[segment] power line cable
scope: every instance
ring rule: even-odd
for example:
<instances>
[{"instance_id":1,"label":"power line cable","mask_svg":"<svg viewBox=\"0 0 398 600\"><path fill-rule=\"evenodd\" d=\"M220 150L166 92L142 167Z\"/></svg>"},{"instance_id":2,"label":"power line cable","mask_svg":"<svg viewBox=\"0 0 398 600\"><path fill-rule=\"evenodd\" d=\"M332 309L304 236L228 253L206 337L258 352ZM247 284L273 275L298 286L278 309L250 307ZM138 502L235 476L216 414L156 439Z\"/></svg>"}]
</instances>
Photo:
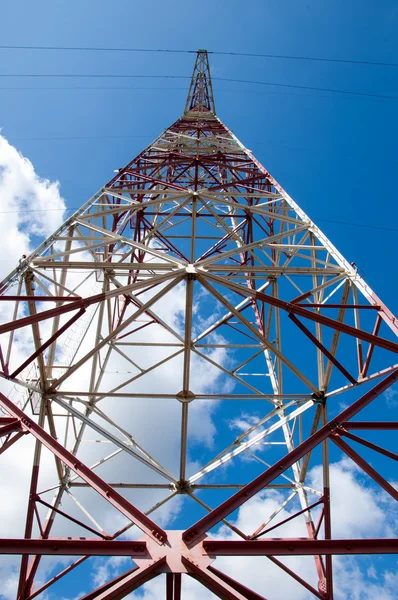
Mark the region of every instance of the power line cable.
<instances>
[{"instance_id":1,"label":"power line cable","mask_svg":"<svg viewBox=\"0 0 398 600\"><path fill-rule=\"evenodd\" d=\"M213 81L223 81L228 82L272 86L286 88L325 92L363 97L377 98L393 100L398 100L398 96L377 94L362 92L358 92L347 90L343 90L332 88L325 88L313 86L308 86L270 82L251 80L244 80L228 78L213 77ZM190 77L179 75L147 75L125 74L6 74L0 73L0 77L43 78L106 78L115 79L120 78L124 79L139 78L184 79L191 79Z\"/></svg>"},{"instance_id":2,"label":"power line cable","mask_svg":"<svg viewBox=\"0 0 398 600\"><path fill-rule=\"evenodd\" d=\"M209 54L238 56L245 57L254 57L265 58L280 59L304 61L311 61L333 63L364 65L391 67L398 67L398 63L381 62L349 59L341 59L318 57L304 56L284 55L253 53L223 52L213 51L215 52L209 52Z\"/></svg>"},{"instance_id":3,"label":"power line cable","mask_svg":"<svg viewBox=\"0 0 398 600\"><path fill-rule=\"evenodd\" d=\"M158 91L178 91L182 90L187 92L187 87L151 87L111 86L70 86L66 87L30 86L0 86L0 91L6 90L21 91L31 90L34 91L46 91L50 90L55 91L60 91L91 90L96 91L100 90L109 91L116 91L120 90L127 91L157 90ZM262 94L290 96L304 98L302 97L331 99L333 96L320 94L290 93L286 91L274 91L262 89L249 89L219 88L215 88L217 94L224 92L233 93Z\"/></svg>"},{"instance_id":4,"label":"power line cable","mask_svg":"<svg viewBox=\"0 0 398 600\"><path fill-rule=\"evenodd\" d=\"M0 90L38 90L36 91L45 90L58 90L62 91L67 90L107 90L111 91L116 90L155 90L159 91L172 90L183 90L187 91L187 87L134 87L96 86L80 86L56 87L18 86L0 86ZM223 91L242 91L240 90L234 90L224 89ZM256 90L247 90L248 92L253 91L258 91Z\"/></svg>"},{"instance_id":5,"label":"power line cable","mask_svg":"<svg viewBox=\"0 0 398 600\"><path fill-rule=\"evenodd\" d=\"M35 78L111 78L109 79L118 78L131 78L172 79L191 79L191 77L183 75L167 75L163 74L159 75L135 74L62 74L39 74L35 73L31 74L7 74L1 73L0 77L12 77Z\"/></svg>"},{"instance_id":6,"label":"power line cable","mask_svg":"<svg viewBox=\"0 0 398 600\"><path fill-rule=\"evenodd\" d=\"M68 46L37 46L15 45L0 45L0 49L11 49L34 50L48 50L55 51L53 50L70 51L101 51L99 52L107 51L112 52L149 53L178 53L182 54L189 53L197 54L197 50L162 49L127 48L109 47L90 47ZM215 52L207 52L210 54Z\"/></svg>"},{"instance_id":7,"label":"power line cable","mask_svg":"<svg viewBox=\"0 0 398 600\"><path fill-rule=\"evenodd\" d=\"M24 91L28 90L33 91L82 91L80 90L89 91L146 91L150 90L165 91L187 91L187 87L151 87L111 86L70 86L66 87L30 86L0 86L0 91L8 90L15 91ZM279 88L279 91L272 91L268 89L248 89L220 88L216 87L215 90L218 94L223 92L228 93L261 94L284 96L291 96L297 98L315 98L332 99L336 97L334 96L318 93L306 93L300 92L294 93L283 91ZM375 97L371 99L377 101L386 99L383 97ZM341 97L348 99L352 96L344 97L344 95ZM355 95L351 98L355 101ZM390 98L388 100L394 100Z\"/></svg>"},{"instance_id":8,"label":"power line cable","mask_svg":"<svg viewBox=\"0 0 398 600\"><path fill-rule=\"evenodd\" d=\"M208 51L209 55L248 57L289 60L308 61L360 65L390 67L398 68L398 63L377 61L346 59L341 59L325 57L274 54L268 53L247 53L227 51ZM60 51L118 52L139 53L171 53L182 54L187 53L192 54L196 54L197 50L161 49L128 48L106 47L50 46L4 45L0 45L0 49L40 50L44 51L48 50L53 51L59 50Z\"/></svg>"},{"instance_id":9,"label":"power line cable","mask_svg":"<svg viewBox=\"0 0 398 600\"><path fill-rule=\"evenodd\" d=\"M261 85L273 86L286 88L301 89L315 91L319 91L350 95L359 96L388 99L398 100L398 96L374 94L363 92L358 92L346 90L342 90L333 88L324 88L312 86L307 86L291 84L275 83L259 81L247 80L243 80L224 78L212 78L219 81L233 82L236 83L243 83Z\"/></svg>"}]
</instances>

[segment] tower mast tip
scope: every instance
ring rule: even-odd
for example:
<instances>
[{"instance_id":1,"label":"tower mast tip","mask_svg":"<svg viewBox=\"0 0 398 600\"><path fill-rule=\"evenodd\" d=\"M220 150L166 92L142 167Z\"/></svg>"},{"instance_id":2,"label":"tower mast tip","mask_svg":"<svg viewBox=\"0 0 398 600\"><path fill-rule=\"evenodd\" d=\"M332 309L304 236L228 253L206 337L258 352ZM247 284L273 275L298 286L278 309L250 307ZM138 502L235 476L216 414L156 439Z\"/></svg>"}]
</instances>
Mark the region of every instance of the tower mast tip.
<instances>
[{"instance_id":1,"label":"tower mast tip","mask_svg":"<svg viewBox=\"0 0 398 600\"><path fill-rule=\"evenodd\" d=\"M215 114L215 106L213 94L210 70L208 58L208 51L203 49L198 50L187 99L185 109L185 113L193 112L208 113Z\"/></svg>"}]
</instances>

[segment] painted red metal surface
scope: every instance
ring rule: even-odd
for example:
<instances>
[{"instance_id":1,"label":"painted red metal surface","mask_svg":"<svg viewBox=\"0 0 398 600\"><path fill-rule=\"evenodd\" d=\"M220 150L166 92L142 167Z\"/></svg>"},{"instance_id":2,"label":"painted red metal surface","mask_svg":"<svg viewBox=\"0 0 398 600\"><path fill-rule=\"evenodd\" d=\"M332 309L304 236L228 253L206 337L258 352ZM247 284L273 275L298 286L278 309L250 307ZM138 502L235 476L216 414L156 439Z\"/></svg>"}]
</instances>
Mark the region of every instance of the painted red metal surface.
<instances>
[{"instance_id":1,"label":"painted red metal surface","mask_svg":"<svg viewBox=\"0 0 398 600\"><path fill-rule=\"evenodd\" d=\"M0 437L2 437L21 430L21 423L19 419L6 419L4 420L9 422L0 427ZM0 424L1 426L1 421Z\"/></svg>"},{"instance_id":2,"label":"painted red metal surface","mask_svg":"<svg viewBox=\"0 0 398 600\"><path fill-rule=\"evenodd\" d=\"M31 419L27 417L24 413L4 396L0 392L0 405L10 413L20 420L22 428L32 434L35 438L68 466L105 499L133 522L151 537L161 543L168 539L166 532L135 507L115 490L106 483L91 469L75 457L65 448ZM31 492L31 498L36 494Z\"/></svg>"},{"instance_id":3,"label":"painted red metal surface","mask_svg":"<svg viewBox=\"0 0 398 600\"><path fill-rule=\"evenodd\" d=\"M56 282L54 295L35 295L30 283L20 295L7 295L7 285L0 285L0 300L28 306L29 312L15 310L14 319L0 325L0 334L32 333L33 349L13 367L8 349L0 348L1 378L25 385L32 397L41 390L37 421L0 393L0 406L8 416L0 416L1 455L26 435L36 439L23 538L0 539L0 554L22 555L17 600L33 600L92 556L129 556L137 565L89 593L82 600L103 600L123 598L159 574L165 574L166 600L181 600L183 575L189 575L221 598L255 600L265 598L211 565L216 556L263 556L320 600L333 600L332 555L387 554L398 553L397 539L334 539L330 492L328 447L329 441L397 501L398 491L348 444L344 438L395 461L398 454L348 432L398 430L396 421L351 421L398 379L396 364L372 373L378 350L396 355L398 344L385 336L398 334L398 325L394 316L298 208L282 188L216 116L207 53L199 51L184 115L165 131L164 145L153 143L116 174L101 191L101 202L94 206L95 216L112 218L112 226L104 232L82 212L76 218L76 224L95 227L86 238L95 259L90 263L71 260L67 249L54 257L52 240L38 253L21 261L21 283L31 272L25 266L41 269L44 281L51 270L92 269L111 281L116 269L124 269L124 280L90 296L65 295L63 274ZM280 363L273 374L288 364L276 341L269 338L269 315L286 316L302 333L324 367L318 370L323 375L336 366L348 390L384 374L388 376L331 420L327 421L328 385L304 377L298 369L292 370L310 390L307 400L316 407L311 433L294 448L287 432L286 454L184 532L166 531L108 484L57 439L55 420L57 393L64 402L62 383L92 354L94 364L101 349L116 342L112 335L118 331L117 343L122 344L138 331L144 336L153 323L170 333L170 327L143 299L157 289L185 281L187 290L195 281L227 303L229 294L237 294L243 302L213 325L215 334L224 324L239 335L243 334L233 319L248 327L245 335L271 353L268 370L271 379L272 363ZM300 498L301 509L271 526L259 516L260 524L253 533L242 531L226 518L292 468L297 489L304 480L313 449L321 450L324 478L319 500L310 504L304 494ZM69 332L90 309L99 311L107 304L110 336L98 335L97 346L60 375L44 362L62 335ZM111 535L90 526L59 507L70 483L70 470L80 478L74 485L92 489L130 521ZM216 241L202 250L197 260L191 246L196 230L181 244L159 228L157 206L170 191L176 203L162 212L165 221L188 218L192 222L215 219ZM285 299L278 295L277 279L285 274L279 257L289 261L298 245L286 238L288 226L312 239L301 258L308 261L311 253L328 251L336 263L328 274L329 262L312 256L311 270L300 263L291 273L312 279L311 291L300 289L301 281ZM180 478L169 482L173 494L194 494L195 484L186 479L186 430L188 419L189 385L190 353L196 349L188 321L188 292L184 338L179 334L177 345L184 346L183 390L175 396L182 404ZM44 500L38 490L41 449L45 446L55 458L60 484L52 505ZM42 555L77 556L81 557L37 588L34 583ZM289 556L314 556L318 590L276 557ZM51 536L56 515L99 537L63 539ZM304 515L307 538L268 538L269 532ZM317 291L343 276L347 279L341 299L318 301ZM342 335L356 345L355 356L358 373L346 365L346 355L337 357L337 346ZM223 522L242 540L216 540L206 537ZM81 392L87 417L102 394L92 385L89 392ZM140 540L119 540L134 522L145 533ZM151 260L156 261L154 280L147 285L139 275ZM281 419L287 417L274 381L274 400ZM265 249L270 262L267 268L256 262L256 251ZM39 373L33 386L31 377L16 378L35 364ZM132 309L147 319L143 324L133 320L124 331ZM349 290L357 283L363 299L348 298ZM39 302L56 302L55 308L39 311ZM68 224L63 231L63 240L73 239ZM40 518L40 504L50 510L45 520ZM180 141L198 142L194 152ZM325 327L332 337L332 343L319 332ZM130 248L117 253L120 239ZM97 242L94 234L105 235L105 241ZM200 215L196 205L202 189ZM316 523L312 510L320 510ZM35 523L41 535L34 538ZM216 138L218 146L205 143ZM73 413L73 426L80 415ZM286 205L275 204L282 197ZM238 249L230 245L238 239ZM258 231L264 239L258 244ZM215 211L219 202L223 210Z\"/></svg>"},{"instance_id":4,"label":"painted red metal surface","mask_svg":"<svg viewBox=\"0 0 398 600\"><path fill-rule=\"evenodd\" d=\"M146 555L146 543L142 541L122 541L104 540L100 538L85 539L79 538L24 539L9 538L0 540L0 554L35 555L33 554L48 555L73 556L88 554L92 556L120 556L141 557Z\"/></svg>"},{"instance_id":5,"label":"painted red metal surface","mask_svg":"<svg viewBox=\"0 0 398 600\"><path fill-rule=\"evenodd\" d=\"M295 539L270 539L238 541L207 540L203 542L203 548L210 556L260 556L269 555L274 556L328 554L336 555L361 554L398 554L398 543L396 539L387 539L383 538L375 539L317 540Z\"/></svg>"},{"instance_id":6,"label":"painted red metal surface","mask_svg":"<svg viewBox=\"0 0 398 600\"><path fill-rule=\"evenodd\" d=\"M394 383L398 378L398 370L396 370L340 414L332 421L320 429L278 462L215 509L184 532L184 540L192 544L223 519L260 491L294 463L326 439L331 437L332 433L339 425L357 414Z\"/></svg>"}]
</instances>

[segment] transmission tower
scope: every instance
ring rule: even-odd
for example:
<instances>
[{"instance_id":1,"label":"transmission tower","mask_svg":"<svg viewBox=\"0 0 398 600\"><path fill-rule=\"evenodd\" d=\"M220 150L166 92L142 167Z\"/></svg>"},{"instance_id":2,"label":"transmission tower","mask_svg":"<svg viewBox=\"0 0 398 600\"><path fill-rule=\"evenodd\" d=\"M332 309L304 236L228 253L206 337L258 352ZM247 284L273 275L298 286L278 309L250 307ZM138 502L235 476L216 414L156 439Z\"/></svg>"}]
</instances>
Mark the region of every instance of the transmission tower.
<instances>
[{"instance_id":1,"label":"transmission tower","mask_svg":"<svg viewBox=\"0 0 398 600\"><path fill-rule=\"evenodd\" d=\"M0 540L2 555L21 555L17 600L31 600L55 589L60 580L78 578L80 565L94 557L125 556L131 561L129 569L85 596L83 600L123 598L156 576L165 574L165 598L179 600L186 575L194 578L218 597L228 599L273 599L267 591L267 569L279 568L282 577L292 578L314 598L333 600L332 555L390 554L398 551L396 539L336 539L328 461L349 457L379 490L397 501L398 493L388 480L390 464L398 456L385 448L398 423L389 421L381 395L397 380L398 322L349 262L216 115L207 52L199 50L183 115L118 173L29 256L2 282L0 299L10 318L0 326L2 393L0 397L0 469L22 443L32 440L30 480L25 482L26 508L15 537ZM224 557L263 557L264 588L254 592L222 568ZM254 531L239 528L239 508L269 494L279 505L271 514L253 514ZM179 529L163 529L155 512L177 501ZM291 557L313 556L313 579L305 578ZM49 557L70 557L45 581L40 573ZM199 433L210 412L215 427L213 447ZM308 473L318 464L323 474L316 489ZM301 528L301 536L285 538L287 522ZM244 422L236 438L229 421L240 417Z\"/></svg>"}]
</instances>

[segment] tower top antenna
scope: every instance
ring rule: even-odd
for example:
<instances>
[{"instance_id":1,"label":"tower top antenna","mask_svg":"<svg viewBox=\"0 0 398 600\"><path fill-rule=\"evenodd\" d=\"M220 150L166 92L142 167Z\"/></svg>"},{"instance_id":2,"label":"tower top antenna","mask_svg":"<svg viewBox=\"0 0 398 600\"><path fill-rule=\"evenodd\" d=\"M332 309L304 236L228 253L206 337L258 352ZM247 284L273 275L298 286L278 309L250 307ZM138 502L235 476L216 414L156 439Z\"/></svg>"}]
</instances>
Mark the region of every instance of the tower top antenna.
<instances>
[{"instance_id":1,"label":"tower top antenna","mask_svg":"<svg viewBox=\"0 0 398 600\"><path fill-rule=\"evenodd\" d=\"M198 112L203 113L210 112L215 114L215 107L207 50L201 49L197 51L197 55L185 108L185 113L192 112Z\"/></svg>"}]
</instances>

